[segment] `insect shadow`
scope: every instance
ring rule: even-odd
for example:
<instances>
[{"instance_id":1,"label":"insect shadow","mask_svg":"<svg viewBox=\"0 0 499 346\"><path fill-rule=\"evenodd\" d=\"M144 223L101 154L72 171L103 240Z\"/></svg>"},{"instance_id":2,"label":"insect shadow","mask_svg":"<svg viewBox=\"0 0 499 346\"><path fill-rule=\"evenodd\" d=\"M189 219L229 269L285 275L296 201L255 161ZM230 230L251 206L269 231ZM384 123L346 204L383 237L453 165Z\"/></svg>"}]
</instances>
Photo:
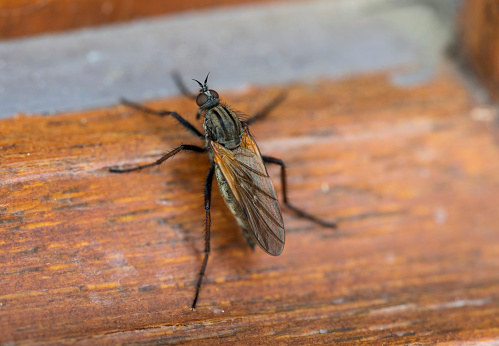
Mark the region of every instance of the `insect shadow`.
<instances>
[{"instance_id":1,"label":"insect shadow","mask_svg":"<svg viewBox=\"0 0 499 346\"><path fill-rule=\"evenodd\" d=\"M200 87L199 95L191 94L178 75L174 74L175 83L184 95L195 100L198 107L196 119L203 117L204 134L175 111L155 110L125 99L120 100L123 104L140 111L163 117L170 116L174 118L195 136L205 140L205 146L201 147L193 145L183 144L172 150L154 162L147 164L125 169L112 167L109 172L122 173L136 171L159 165L182 151L190 151L210 154L211 165L207 173L204 189L204 202L206 213L204 258L196 286L196 290L191 309L195 309L198 299L210 252L211 217L210 213L213 176L215 176L223 199L242 229L247 242L253 250L256 243L270 255L277 256L282 253L285 241L285 230L275 188L264 164L275 164L280 166L284 205L298 215L325 227L336 228L336 223L324 221L301 210L289 203L287 190L285 162L278 158L262 155L249 130L249 125L266 117L272 109L284 100L284 93L280 94L261 110L253 116L243 120L226 104L220 102L219 94L207 86L209 73L206 77L204 83L194 80Z\"/></svg>"}]
</instances>

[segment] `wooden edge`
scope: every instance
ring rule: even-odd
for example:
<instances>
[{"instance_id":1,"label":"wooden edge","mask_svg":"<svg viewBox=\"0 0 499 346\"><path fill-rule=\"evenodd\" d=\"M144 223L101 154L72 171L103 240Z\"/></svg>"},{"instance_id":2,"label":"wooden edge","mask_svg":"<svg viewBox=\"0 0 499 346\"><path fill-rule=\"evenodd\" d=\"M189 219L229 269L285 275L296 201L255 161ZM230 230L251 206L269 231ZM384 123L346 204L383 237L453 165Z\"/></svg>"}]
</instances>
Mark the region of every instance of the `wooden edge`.
<instances>
[{"instance_id":1,"label":"wooden edge","mask_svg":"<svg viewBox=\"0 0 499 346\"><path fill-rule=\"evenodd\" d=\"M52 32L56 32L106 24L129 21L135 19L192 10L202 10L214 7L239 5L253 3L264 3L291 0L221 0L217 1L205 0L194 0L190 1L176 0L149 0L145 1L135 0L124 1L120 0L74 0L70 1L62 0L32 0L18 1L0 0L0 39L10 39Z\"/></svg>"},{"instance_id":2,"label":"wooden edge","mask_svg":"<svg viewBox=\"0 0 499 346\"><path fill-rule=\"evenodd\" d=\"M493 97L499 101L499 2L494 0L467 0L464 5L461 13L459 29L460 34L459 38L461 46L459 49L464 53L466 59L473 70L485 84Z\"/></svg>"}]
</instances>

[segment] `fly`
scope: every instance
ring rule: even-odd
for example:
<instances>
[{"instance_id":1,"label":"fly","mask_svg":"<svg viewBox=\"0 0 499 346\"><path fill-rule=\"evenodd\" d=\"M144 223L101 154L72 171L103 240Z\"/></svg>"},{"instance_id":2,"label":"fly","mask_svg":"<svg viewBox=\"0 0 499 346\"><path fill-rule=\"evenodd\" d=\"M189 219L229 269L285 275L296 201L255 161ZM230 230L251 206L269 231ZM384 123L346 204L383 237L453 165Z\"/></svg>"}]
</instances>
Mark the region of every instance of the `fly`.
<instances>
[{"instance_id":1,"label":"fly","mask_svg":"<svg viewBox=\"0 0 499 346\"><path fill-rule=\"evenodd\" d=\"M123 104L135 109L160 116L171 116L197 137L205 140L205 147L183 144L169 152L154 162L127 169L111 168L109 172L120 173L132 172L159 165L183 150L209 154L211 161L204 187L204 202L206 213L204 259L199 274L194 299L190 309L195 309L210 253L211 218L210 214L212 185L213 177L216 177L222 197L241 228L249 246L253 249L257 243L269 255L277 256L282 253L285 242L285 230L275 188L264 164L276 164L280 166L283 195L283 203L299 216L307 219L326 227L337 228L335 223L323 221L291 205L287 196L286 172L284 162L277 158L261 155L259 148L250 133L248 126L254 122L263 118L284 99L282 93L257 114L243 121L237 115L228 105L220 102L219 94L207 86L208 75L203 83L195 80L201 88L197 96L189 93L177 75L175 80L183 94L196 100L198 108L196 119L203 117L204 134L177 113L172 111L157 111L142 105L126 100L122 100Z\"/></svg>"}]
</instances>

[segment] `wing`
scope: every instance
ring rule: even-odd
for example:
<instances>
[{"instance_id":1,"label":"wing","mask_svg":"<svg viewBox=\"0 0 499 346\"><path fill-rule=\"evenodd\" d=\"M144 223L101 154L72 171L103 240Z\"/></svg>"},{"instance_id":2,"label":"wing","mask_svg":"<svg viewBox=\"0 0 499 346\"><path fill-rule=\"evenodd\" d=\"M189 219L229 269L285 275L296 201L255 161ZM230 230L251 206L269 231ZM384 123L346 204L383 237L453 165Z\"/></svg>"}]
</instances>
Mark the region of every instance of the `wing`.
<instances>
[{"instance_id":1,"label":"wing","mask_svg":"<svg viewBox=\"0 0 499 346\"><path fill-rule=\"evenodd\" d=\"M275 189L265 167L259 150L253 138L245 131L241 137L241 145L233 150L228 149L216 142L209 142L214 154L214 159L220 169L237 201L250 227L250 230L263 250L274 256L280 255L284 248L285 236L285 231Z\"/></svg>"}]
</instances>

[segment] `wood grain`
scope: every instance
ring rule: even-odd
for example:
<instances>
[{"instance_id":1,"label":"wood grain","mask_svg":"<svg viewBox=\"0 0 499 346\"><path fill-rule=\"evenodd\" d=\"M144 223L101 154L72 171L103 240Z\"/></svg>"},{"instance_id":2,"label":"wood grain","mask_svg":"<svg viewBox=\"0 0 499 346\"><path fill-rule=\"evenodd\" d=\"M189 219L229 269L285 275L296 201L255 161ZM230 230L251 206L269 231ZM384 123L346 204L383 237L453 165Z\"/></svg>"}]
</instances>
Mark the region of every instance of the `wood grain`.
<instances>
[{"instance_id":1,"label":"wood grain","mask_svg":"<svg viewBox=\"0 0 499 346\"><path fill-rule=\"evenodd\" d=\"M5 39L88 27L112 23L129 21L134 19L191 10L201 10L212 7L219 6L241 5L247 3L255 3L283 1L291 1L287 0L194 0L187 1L179 0L149 0L145 1L135 0L21 0L0 0L0 39Z\"/></svg>"},{"instance_id":2,"label":"wood grain","mask_svg":"<svg viewBox=\"0 0 499 346\"><path fill-rule=\"evenodd\" d=\"M499 2L494 0L467 0L464 5L461 15L460 31L461 35L461 48L474 71L489 89L492 95L499 101Z\"/></svg>"},{"instance_id":3,"label":"wood grain","mask_svg":"<svg viewBox=\"0 0 499 346\"><path fill-rule=\"evenodd\" d=\"M193 153L178 156L160 167L123 175L109 174L108 167L151 162L178 143L201 144L171 119L160 119L119 106L56 116L21 116L0 122L0 343L121 343L125 342L176 343L191 341L206 343L301 344L329 342L349 344L426 344L499 339L499 234L498 230L499 152L497 130L492 109L473 104L458 77L444 67L430 83L412 88L401 88L391 85L388 72L333 82L328 81L290 86L287 100L266 120L251 127L263 153L282 158L288 165L290 196L293 203L322 218L339 222L339 231L322 228L283 210L287 233L284 254L275 258L257 249L253 254L215 188L213 207L212 253L196 311L189 311L202 258L204 210L202 188L209 161L206 156ZM251 115L280 91L275 88L250 90L236 94L218 90L226 102ZM194 122L195 106L191 100L176 98L149 102L150 107L176 110ZM277 167L269 168L280 191Z\"/></svg>"}]
</instances>

